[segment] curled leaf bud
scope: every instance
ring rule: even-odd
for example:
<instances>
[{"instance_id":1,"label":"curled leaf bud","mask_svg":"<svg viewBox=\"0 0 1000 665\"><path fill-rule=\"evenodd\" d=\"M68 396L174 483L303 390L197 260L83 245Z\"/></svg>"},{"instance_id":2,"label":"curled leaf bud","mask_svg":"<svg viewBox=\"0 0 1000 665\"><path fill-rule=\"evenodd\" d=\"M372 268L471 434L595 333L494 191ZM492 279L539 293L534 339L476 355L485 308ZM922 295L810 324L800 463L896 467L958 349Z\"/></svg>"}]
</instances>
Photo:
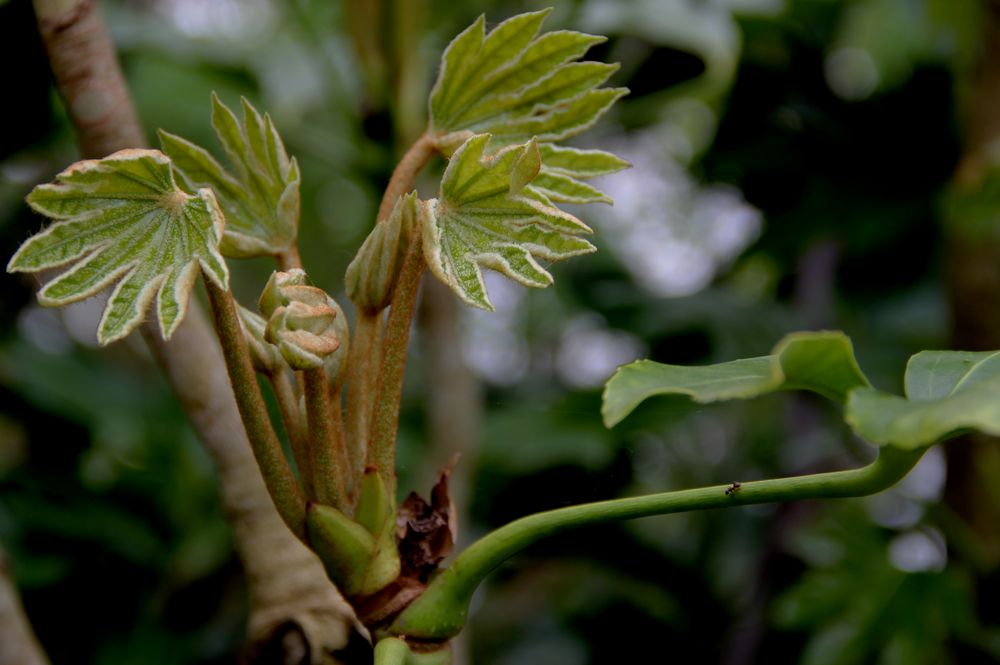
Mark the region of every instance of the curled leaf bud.
<instances>
[{"instance_id":1,"label":"curled leaf bud","mask_svg":"<svg viewBox=\"0 0 1000 665\"><path fill-rule=\"evenodd\" d=\"M300 269L292 269L286 272L278 271L273 271L263 290L258 302L258 307L265 319L270 318L277 308L288 304L292 299L292 293L288 290L292 287L304 286L308 287L306 272Z\"/></svg>"},{"instance_id":2,"label":"curled leaf bud","mask_svg":"<svg viewBox=\"0 0 1000 665\"><path fill-rule=\"evenodd\" d=\"M260 316L238 304L238 313L253 366L256 371L267 374L272 374L284 366L284 362L277 347L265 340L266 321Z\"/></svg>"},{"instance_id":3,"label":"curled leaf bud","mask_svg":"<svg viewBox=\"0 0 1000 665\"><path fill-rule=\"evenodd\" d=\"M331 386L340 386L346 378L347 362L349 355L349 342L350 336L349 323L340 306L334 300L330 299L331 306L335 309L336 313L333 323L333 331L340 344L338 349L326 357L325 361L327 377Z\"/></svg>"},{"instance_id":4,"label":"curled leaf bud","mask_svg":"<svg viewBox=\"0 0 1000 665\"><path fill-rule=\"evenodd\" d=\"M417 197L415 191L398 199L389 217L375 226L348 267L345 282L348 295L358 308L369 313L376 313L386 308L390 303L408 242L417 220Z\"/></svg>"},{"instance_id":5,"label":"curled leaf bud","mask_svg":"<svg viewBox=\"0 0 1000 665\"><path fill-rule=\"evenodd\" d=\"M308 286L305 271L294 269L287 272L274 272L266 285L259 302L260 311L267 319L264 335L266 341L275 345L287 364L297 370L310 369L322 366L326 361L340 346L337 323L339 308L336 303L319 288Z\"/></svg>"}]
</instances>

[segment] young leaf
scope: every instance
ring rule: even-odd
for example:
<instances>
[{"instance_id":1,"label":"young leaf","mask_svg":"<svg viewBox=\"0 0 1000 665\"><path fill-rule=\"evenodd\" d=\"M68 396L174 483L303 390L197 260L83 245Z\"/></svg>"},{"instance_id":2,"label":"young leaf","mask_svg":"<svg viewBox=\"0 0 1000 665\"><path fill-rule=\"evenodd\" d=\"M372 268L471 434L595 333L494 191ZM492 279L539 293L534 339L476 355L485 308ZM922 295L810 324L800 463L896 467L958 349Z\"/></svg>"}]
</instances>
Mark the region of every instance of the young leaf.
<instances>
[{"instance_id":1,"label":"young leaf","mask_svg":"<svg viewBox=\"0 0 1000 665\"><path fill-rule=\"evenodd\" d=\"M481 267L491 268L527 286L546 287L553 281L551 275L538 263L538 259L554 261L594 251L594 246L578 235L592 232L581 221L534 196L528 186L541 168L539 150L536 141L504 149L489 157L483 155L491 136L479 134L469 139L452 157L443 176L440 198L422 204L422 223L424 254L431 271L467 303L485 309L494 309L486 293Z\"/></svg>"},{"instance_id":2,"label":"young leaf","mask_svg":"<svg viewBox=\"0 0 1000 665\"><path fill-rule=\"evenodd\" d=\"M514 16L497 26L487 36L483 16L454 39L443 54L438 78L430 97L430 128L442 150L448 154L473 133L492 133L497 147L522 143L534 137L541 141L556 141L576 135L593 125L627 89L621 88L598 89L618 66L594 62L574 62L595 44L603 42L606 38L569 31L558 31L537 35L551 9Z\"/></svg>"},{"instance_id":3,"label":"young leaf","mask_svg":"<svg viewBox=\"0 0 1000 665\"><path fill-rule=\"evenodd\" d=\"M264 336L266 342L276 346L285 362L294 370L303 370L317 368L329 362L341 346L340 334L344 332L343 317L339 305L322 290L309 285L306 273L300 269L292 269L288 272L274 271L266 284L259 301L259 309L267 319ZM339 359L333 363L339 368Z\"/></svg>"},{"instance_id":4,"label":"young leaf","mask_svg":"<svg viewBox=\"0 0 1000 665\"><path fill-rule=\"evenodd\" d=\"M221 251L227 256L244 257L279 254L296 239L300 209L300 176L297 161L289 157L269 115L261 115L246 99L242 100L243 122L212 93L212 124L233 168L232 172L228 171L206 150L180 137L161 130L159 134L163 151L171 158L183 187L190 193L200 188L212 188L226 216L227 225Z\"/></svg>"},{"instance_id":5,"label":"young leaf","mask_svg":"<svg viewBox=\"0 0 1000 665\"><path fill-rule=\"evenodd\" d=\"M1000 434L1000 352L924 351L910 358L905 375L906 398L871 389L852 391L847 403L847 420L859 435L874 443L909 449L915 449L932 444L962 430L973 429L994 435Z\"/></svg>"},{"instance_id":6,"label":"young leaf","mask_svg":"<svg viewBox=\"0 0 1000 665\"><path fill-rule=\"evenodd\" d=\"M852 389L869 386L869 382L858 367L850 340L839 331L793 333L782 339L769 356L744 359L708 366L694 367L667 365L643 359L620 367L606 385L603 396L602 413L606 427L612 427L621 421L643 401L655 395L684 395L699 403L749 398L780 390L800 389L815 392L842 403Z\"/></svg>"},{"instance_id":7,"label":"young leaf","mask_svg":"<svg viewBox=\"0 0 1000 665\"><path fill-rule=\"evenodd\" d=\"M610 174L631 167L628 162L610 153L599 150L583 150L547 144L539 145L542 162L542 166L539 174L532 184L533 189L550 201L572 203L612 202L608 196L583 181L598 176Z\"/></svg>"},{"instance_id":8,"label":"young leaf","mask_svg":"<svg viewBox=\"0 0 1000 665\"><path fill-rule=\"evenodd\" d=\"M178 189L169 158L157 150L123 150L103 159L78 162L57 175L55 183L37 186L26 199L33 209L55 221L47 229L26 241L6 266L9 272L35 272L73 263L77 264L47 283L37 295L43 306L60 306L93 296L113 282L119 281L107 302L98 330L98 340L103 345L122 338L139 325L155 295L157 316L164 339L168 339L181 321L200 266L208 278L222 288L228 288L228 269L218 250L225 220L212 192L204 188L192 195Z\"/></svg>"}]
</instances>

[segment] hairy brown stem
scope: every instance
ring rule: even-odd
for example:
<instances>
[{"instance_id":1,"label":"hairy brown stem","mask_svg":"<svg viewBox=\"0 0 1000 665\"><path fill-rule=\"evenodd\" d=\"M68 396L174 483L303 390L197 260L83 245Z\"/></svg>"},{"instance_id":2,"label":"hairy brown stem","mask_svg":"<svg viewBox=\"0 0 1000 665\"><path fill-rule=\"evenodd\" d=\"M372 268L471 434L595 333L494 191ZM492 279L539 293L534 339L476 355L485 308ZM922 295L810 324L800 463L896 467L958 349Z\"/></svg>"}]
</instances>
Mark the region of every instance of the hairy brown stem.
<instances>
[{"instance_id":1,"label":"hairy brown stem","mask_svg":"<svg viewBox=\"0 0 1000 665\"><path fill-rule=\"evenodd\" d=\"M295 479L269 417L246 346L232 294L205 279L214 320L239 412L255 457L267 487L283 520L297 537L305 539L306 497Z\"/></svg>"},{"instance_id":2,"label":"hairy brown stem","mask_svg":"<svg viewBox=\"0 0 1000 665\"><path fill-rule=\"evenodd\" d=\"M338 402L335 409L331 403L325 367L320 367L303 371L309 437L310 465L317 498L320 503L344 510L347 506L346 477L348 468L347 451L342 446L343 440L337 430L341 422Z\"/></svg>"},{"instance_id":3,"label":"hairy brown stem","mask_svg":"<svg viewBox=\"0 0 1000 665\"><path fill-rule=\"evenodd\" d=\"M268 375L279 409L299 475L300 481L308 498L315 499L316 495L312 480L308 436L302 414L299 398L286 370L278 370L272 374Z\"/></svg>"},{"instance_id":4,"label":"hairy brown stem","mask_svg":"<svg viewBox=\"0 0 1000 665\"><path fill-rule=\"evenodd\" d=\"M383 315L359 311L351 339L348 362L346 408L346 428L349 463L352 477L360 478L364 470L369 442L371 422L371 411L374 398L374 377L377 366L377 355L379 351L379 330L382 324Z\"/></svg>"},{"instance_id":5,"label":"hairy brown stem","mask_svg":"<svg viewBox=\"0 0 1000 665\"><path fill-rule=\"evenodd\" d=\"M410 329L419 289L421 276L426 266L419 236L408 239L408 247L391 302L376 385L376 395L372 416L372 434L367 456L368 464L377 468L385 483L390 497L394 497L396 488L395 457L396 435Z\"/></svg>"},{"instance_id":6,"label":"hairy brown stem","mask_svg":"<svg viewBox=\"0 0 1000 665\"><path fill-rule=\"evenodd\" d=\"M437 149L431 134L424 134L413 144L400 160L395 168L383 195L378 212L377 221L380 222L388 218L398 198L412 191L416 176L435 154Z\"/></svg>"}]
</instances>

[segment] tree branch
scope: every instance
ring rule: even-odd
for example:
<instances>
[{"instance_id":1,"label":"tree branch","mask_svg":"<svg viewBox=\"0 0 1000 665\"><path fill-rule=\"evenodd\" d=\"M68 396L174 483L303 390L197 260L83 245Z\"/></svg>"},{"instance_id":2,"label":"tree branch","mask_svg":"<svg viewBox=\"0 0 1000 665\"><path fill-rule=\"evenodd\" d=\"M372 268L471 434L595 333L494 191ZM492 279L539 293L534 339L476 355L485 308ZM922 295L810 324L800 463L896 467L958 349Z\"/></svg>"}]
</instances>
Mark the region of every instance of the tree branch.
<instances>
[{"instance_id":1,"label":"tree branch","mask_svg":"<svg viewBox=\"0 0 1000 665\"><path fill-rule=\"evenodd\" d=\"M142 332L218 470L222 504L234 528L236 548L246 571L250 600L249 638L252 651L261 651L280 630L287 634L291 625L304 640L312 664L332 661L330 654L346 645L353 621L353 612L332 585L315 555L294 538L278 517L253 458L236 407L219 348L201 310L192 306L169 343L163 342L155 328L146 326ZM145 146L145 140L129 98L113 49L93 0L33 0L40 30L55 79L77 133L82 156L96 159L120 149Z\"/></svg>"},{"instance_id":2,"label":"tree branch","mask_svg":"<svg viewBox=\"0 0 1000 665\"><path fill-rule=\"evenodd\" d=\"M10 577L4 553L0 549L0 665L49 665L49 660L39 644L28 621L16 589Z\"/></svg>"}]
</instances>

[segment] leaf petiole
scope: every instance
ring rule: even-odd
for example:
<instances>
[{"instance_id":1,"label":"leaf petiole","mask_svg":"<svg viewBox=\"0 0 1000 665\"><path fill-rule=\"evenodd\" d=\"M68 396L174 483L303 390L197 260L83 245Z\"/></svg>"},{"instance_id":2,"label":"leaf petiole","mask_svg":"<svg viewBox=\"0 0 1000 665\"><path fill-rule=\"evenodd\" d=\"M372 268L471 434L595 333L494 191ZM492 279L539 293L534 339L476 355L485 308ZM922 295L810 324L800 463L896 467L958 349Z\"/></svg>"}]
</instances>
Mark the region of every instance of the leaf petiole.
<instances>
[{"instance_id":1,"label":"leaf petiole","mask_svg":"<svg viewBox=\"0 0 1000 665\"><path fill-rule=\"evenodd\" d=\"M430 133L425 133L418 138L402 157L394 169L383 195L376 220L380 222L388 218L396 202L400 197L413 190L414 182L417 175L438 151L434 138Z\"/></svg>"},{"instance_id":2,"label":"leaf petiole","mask_svg":"<svg viewBox=\"0 0 1000 665\"><path fill-rule=\"evenodd\" d=\"M221 346L240 415L254 454L268 490L281 517L296 536L304 541L306 532L306 497L291 470L268 414L250 358L231 291L221 288L209 279L205 279L214 324Z\"/></svg>"},{"instance_id":3,"label":"leaf petiole","mask_svg":"<svg viewBox=\"0 0 1000 665\"><path fill-rule=\"evenodd\" d=\"M371 433L367 455L367 465L376 467L383 478L390 497L395 497L396 488L395 465L395 448L401 397L410 330L422 275L426 266L420 237L415 234L410 238L390 307L380 356L371 421Z\"/></svg>"},{"instance_id":4,"label":"leaf petiole","mask_svg":"<svg viewBox=\"0 0 1000 665\"><path fill-rule=\"evenodd\" d=\"M505 561L538 540L573 528L635 518L734 506L822 498L840 498L872 495L892 486L908 473L927 449L905 450L887 447L881 449L877 459L862 468L795 477L744 482L740 483L738 491L732 491L732 485L722 485L578 505L530 515L514 521L486 535L461 553L396 620L389 629L391 633L426 640L448 640L464 627L472 595L487 575Z\"/></svg>"}]
</instances>

